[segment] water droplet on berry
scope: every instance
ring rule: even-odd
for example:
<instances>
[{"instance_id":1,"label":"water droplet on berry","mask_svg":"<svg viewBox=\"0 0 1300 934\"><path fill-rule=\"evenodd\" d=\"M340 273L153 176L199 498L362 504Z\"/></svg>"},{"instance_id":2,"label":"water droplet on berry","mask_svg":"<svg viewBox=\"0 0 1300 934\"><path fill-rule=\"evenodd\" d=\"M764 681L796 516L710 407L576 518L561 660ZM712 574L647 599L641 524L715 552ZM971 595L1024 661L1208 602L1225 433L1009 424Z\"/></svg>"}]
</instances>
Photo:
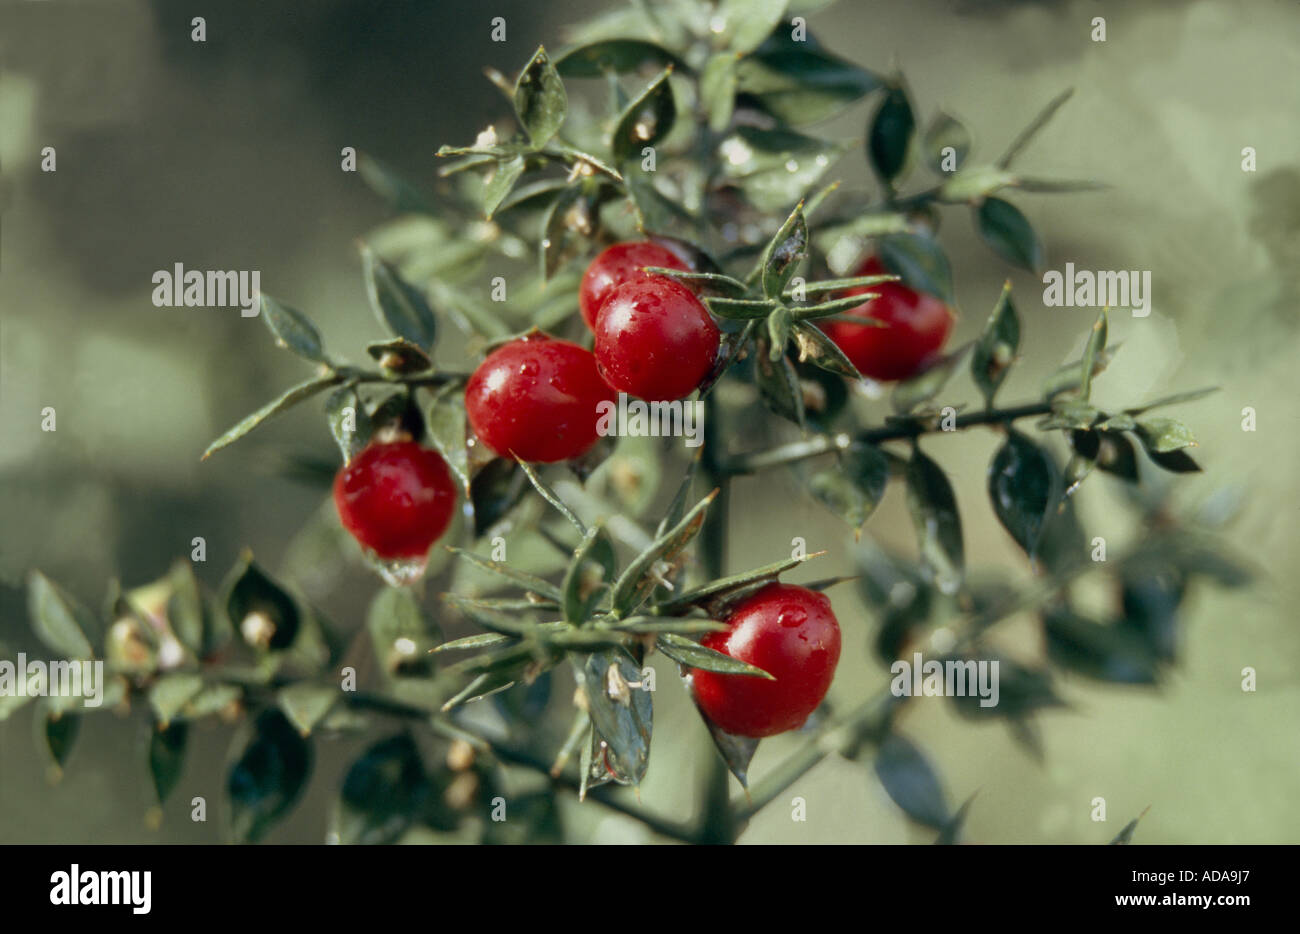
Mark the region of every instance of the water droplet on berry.
<instances>
[{"instance_id":1,"label":"water droplet on berry","mask_svg":"<svg viewBox=\"0 0 1300 934\"><path fill-rule=\"evenodd\" d=\"M534 376L538 374L539 370L539 364L534 360L525 360L520 365L519 370L520 374L528 376Z\"/></svg>"},{"instance_id":2,"label":"water droplet on berry","mask_svg":"<svg viewBox=\"0 0 1300 934\"><path fill-rule=\"evenodd\" d=\"M807 613L801 608L794 606L789 606L782 609L778 616L778 622L782 627L791 628L799 626L806 622L807 618Z\"/></svg>"},{"instance_id":3,"label":"water droplet on berry","mask_svg":"<svg viewBox=\"0 0 1300 934\"><path fill-rule=\"evenodd\" d=\"M401 587L413 585L423 577L427 563L427 554L420 557L392 559L380 559L372 557L372 561L379 573L390 586Z\"/></svg>"}]
</instances>

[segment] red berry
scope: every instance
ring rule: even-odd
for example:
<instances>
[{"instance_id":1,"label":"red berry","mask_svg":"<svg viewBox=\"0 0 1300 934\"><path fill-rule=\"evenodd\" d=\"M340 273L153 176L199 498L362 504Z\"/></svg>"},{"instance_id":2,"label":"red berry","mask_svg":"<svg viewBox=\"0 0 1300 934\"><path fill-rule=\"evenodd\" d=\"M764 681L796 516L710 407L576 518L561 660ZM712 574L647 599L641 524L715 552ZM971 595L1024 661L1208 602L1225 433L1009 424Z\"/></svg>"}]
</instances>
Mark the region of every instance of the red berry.
<instances>
[{"instance_id":1,"label":"red berry","mask_svg":"<svg viewBox=\"0 0 1300 934\"><path fill-rule=\"evenodd\" d=\"M940 299L925 293L919 293L899 283L887 283L880 285L853 289L845 294L877 293L879 297L849 310L844 314L886 322L885 328L835 321L825 326L826 333L841 349L863 375L880 381L891 381L905 379L917 373L942 347L951 329L953 318L949 309ZM887 271L877 258L871 256L855 274L861 276L881 274Z\"/></svg>"},{"instance_id":2,"label":"red berry","mask_svg":"<svg viewBox=\"0 0 1300 934\"><path fill-rule=\"evenodd\" d=\"M456 501L456 487L447 465L439 454L412 441L370 444L336 474L333 489L334 501L344 527L365 547L384 559L422 557L445 531L451 519Z\"/></svg>"},{"instance_id":3,"label":"red berry","mask_svg":"<svg viewBox=\"0 0 1300 934\"><path fill-rule=\"evenodd\" d=\"M829 689L840 654L840 629L826 595L797 586L773 583L737 604L727 616L728 630L709 633L700 644L755 666L774 676L775 681L748 675L729 675L694 669L687 675L697 705L714 724L729 733L750 737L765 737L800 727L821 702Z\"/></svg>"},{"instance_id":4,"label":"red berry","mask_svg":"<svg viewBox=\"0 0 1300 934\"><path fill-rule=\"evenodd\" d=\"M593 353L573 343L540 334L512 341L493 351L474 372L466 386L465 401L470 424L478 438L498 455L534 462L556 462L580 457L597 442L598 403L612 399L613 393L600 376Z\"/></svg>"},{"instance_id":5,"label":"red berry","mask_svg":"<svg viewBox=\"0 0 1300 934\"><path fill-rule=\"evenodd\" d=\"M688 288L664 277L645 277L620 285L605 302L595 330L595 353L601 374L613 389L650 401L679 400L696 389L715 364L721 334L704 306Z\"/></svg>"},{"instance_id":6,"label":"red berry","mask_svg":"<svg viewBox=\"0 0 1300 934\"><path fill-rule=\"evenodd\" d=\"M579 291L579 305L583 318L591 329L596 329L599 311L612 292L625 282L645 276L641 269L648 266L685 270L690 269L682 258L668 248L650 241L634 241L614 244L597 255L585 272Z\"/></svg>"}]
</instances>

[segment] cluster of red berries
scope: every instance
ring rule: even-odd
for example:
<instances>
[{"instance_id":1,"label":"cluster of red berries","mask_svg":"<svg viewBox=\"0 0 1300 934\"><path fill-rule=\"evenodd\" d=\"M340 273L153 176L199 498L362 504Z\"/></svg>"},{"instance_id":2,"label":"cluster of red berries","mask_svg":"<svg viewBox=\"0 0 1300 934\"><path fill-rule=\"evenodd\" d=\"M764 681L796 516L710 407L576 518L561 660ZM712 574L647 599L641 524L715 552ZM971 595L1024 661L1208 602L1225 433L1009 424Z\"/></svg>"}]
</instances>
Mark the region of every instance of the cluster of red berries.
<instances>
[{"instance_id":1,"label":"cluster of red berries","mask_svg":"<svg viewBox=\"0 0 1300 934\"><path fill-rule=\"evenodd\" d=\"M580 312L594 335L594 351L539 333L510 341L492 351L471 376L465 390L466 412L476 438L498 455L547 464L581 457L596 443L600 404L622 392L649 401L679 400L697 389L715 366L721 333L696 294L677 280L644 272L647 266L687 271L691 266L682 256L657 242L616 243L599 254L586 271L579 292ZM688 676L695 702L711 721L732 734L759 738L797 728L824 699L840 653L840 629L824 594L774 582L737 604L727 616L728 629L707 635L700 644L765 670L775 680L695 670ZM333 495L343 526L368 550L385 560L421 560L450 524L457 498L455 483L441 455L410 440L373 442L338 472ZM885 326L867 326L841 320L827 324L826 332L864 376L885 381L904 379L924 368L940 351L951 329L952 313L940 300L893 282L869 289L879 296L849 311L846 316L875 319ZM885 269L873 256L856 272L861 276L879 274Z\"/></svg>"}]
</instances>

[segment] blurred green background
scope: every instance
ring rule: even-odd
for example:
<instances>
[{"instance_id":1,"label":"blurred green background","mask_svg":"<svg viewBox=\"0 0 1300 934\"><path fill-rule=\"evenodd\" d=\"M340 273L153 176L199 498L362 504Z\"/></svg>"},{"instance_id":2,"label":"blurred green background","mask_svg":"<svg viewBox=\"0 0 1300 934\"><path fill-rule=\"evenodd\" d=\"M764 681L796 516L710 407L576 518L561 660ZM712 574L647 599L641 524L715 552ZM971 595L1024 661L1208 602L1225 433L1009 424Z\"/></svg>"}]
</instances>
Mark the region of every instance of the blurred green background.
<instances>
[{"instance_id":1,"label":"blurred green background","mask_svg":"<svg viewBox=\"0 0 1300 934\"><path fill-rule=\"evenodd\" d=\"M322 420L304 408L201 466L197 456L217 433L303 374L272 347L261 323L228 309L158 309L149 302L154 269L260 269L263 289L313 314L330 346L355 359L378 331L366 303L354 241L388 216L357 176L338 169L343 145L374 154L416 179L432 179L437 145L470 141L504 106L482 67L514 73L540 41L558 48L562 29L606 3L343 2L74 2L0 4L0 165L4 176L0 279L0 658L38 649L27 628L22 581L36 566L96 607L111 577L131 587L159 577L197 534L209 543L200 578L213 588L245 545L276 569L294 533L317 512L323 491L283 474L283 452L335 456ZM809 20L827 46L879 72L902 67L923 120L943 106L975 131L975 160L990 160L1047 100L1069 85L1078 93L1019 163L1031 174L1103 180L1113 187L1097 194L1016 197L1047 242L1049 268L1151 269L1155 294L1150 318L1113 317L1111 336L1124 347L1095 388L1100 404L1126 404L1211 383L1224 390L1178 412L1196 431L1204 474L1176 478L1175 500L1191 509L1224 488L1244 498L1229 539L1264 575L1251 592L1196 589L1188 602L1179 667L1161 689L1109 689L1066 677L1061 688L1073 706L1041 717L1045 761L1035 762L1002 727L959 721L939 699L910 704L902 729L931 753L957 802L979 791L966 834L972 842L1104 842L1150 804L1136 842L1293 842L1300 838L1300 652L1296 464L1299 460L1295 361L1300 345L1300 12L1291 0L1117 3L960 1L843 2ZM152 800L141 720L99 715L86 725L63 779L54 783L26 708L0 724L0 842L217 841L217 807L232 727L201 730L160 829L145 826ZM1034 397L1041 377L1078 353L1092 311L1042 307L1040 283L995 261L956 209L942 229L964 315L953 343L972 337L1010 274L1024 325L1023 360L1003 390L1004 401ZM792 822L787 799L757 817L741 842L922 842L862 766L829 760L789 791L808 800L808 822ZM806 578L853 572L851 535L785 473L740 481L733 506L732 570L785 557L795 536L830 552ZM670 667L660 658L654 760L641 796L648 807L686 817L712 750ZM1026 573L1022 557L992 516L983 486L995 436L974 431L927 447L954 476L971 558ZM832 592L847 646L831 699L848 705L889 680L867 652L872 626L850 585ZM269 839L318 842L354 742L322 745L309 795ZM1088 533L1122 543L1132 524L1109 477L1087 483L1079 502ZM358 627L378 581L355 567L313 592L346 628ZM593 806L565 806L575 840L646 841L639 825ZM892 490L868 530L887 545L912 548L902 491ZM1016 620L996 640L1019 658L1041 654L1033 626ZM820 133L859 138L870 104L861 104ZM851 184L870 184L859 149L831 171ZM766 742L753 767L758 776L799 739ZM208 824L187 819L192 795L209 798ZM509 42L489 41L490 17L506 16ZM192 15L207 17L207 43L189 41ZM38 170L43 146L56 147L58 172ZM1258 669L1258 692L1240 691L1242 667ZM1108 823L1089 820L1093 797L1107 798ZM42 407L56 407L58 432L40 431ZM1106 17L1107 41L1091 42L1092 17ZM1257 409L1258 431L1242 432L1242 407ZM1258 171L1241 171L1244 146L1256 148Z\"/></svg>"}]
</instances>

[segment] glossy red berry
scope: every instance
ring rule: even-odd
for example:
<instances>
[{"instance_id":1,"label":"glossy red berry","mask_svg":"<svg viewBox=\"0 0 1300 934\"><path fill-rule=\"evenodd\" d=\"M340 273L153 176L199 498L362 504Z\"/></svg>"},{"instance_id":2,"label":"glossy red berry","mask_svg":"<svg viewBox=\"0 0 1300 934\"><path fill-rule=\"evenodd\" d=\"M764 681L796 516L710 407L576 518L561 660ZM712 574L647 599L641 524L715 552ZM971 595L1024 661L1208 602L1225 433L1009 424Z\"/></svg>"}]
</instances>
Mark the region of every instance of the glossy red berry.
<instances>
[{"instance_id":1,"label":"glossy red berry","mask_svg":"<svg viewBox=\"0 0 1300 934\"><path fill-rule=\"evenodd\" d=\"M642 271L644 267L660 267L686 271L689 267L681 257L666 247L651 241L633 241L614 244L596 256L586 270L579 288L579 307L583 317L590 328L595 330L599 312L608 298L617 287L631 280L641 278L647 275Z\"/></svg>"},{"instance_id":2,"label":"glossy red berry","mask_svg":"<svg viewBox=\"0 0 1300 934\"><path fill-rule=\"evenodd\" d=\"M602 377L614 389L648 401L676 400L692 393L712 369L718 353L720 333L704 306L689 289L664 277L645 277L620 285L606 300L595 330L595 355Z\"/></svg>"},{"instance_id":3,"label":"glossy red berry","mask_svg":"<svg viewBox=\"0 0 1300 934\"><path fill-rule=\"evenodd\" d=\"M750 737L766 737L800 727L823 700L831 684L841 649L840 629L826 595L794 585L772 583L736 605L727 616L728 630L709 633L700 644L755 666L774 676L775 681L749 675L731 675L693 669L687 677L696 703L712 722L728 733Z\"/></svg>"},{"instance_id":4,"label":"glossy red berry","mask_svg":"<svg viewBox=\"0 0 1300 934\"><path fill-rule=\"evenodd\" d=\"M932 295L917 292L898 282L850 290L847 294L877 293L879 297L849 310L844 314L885 322L884 328L837 321L826 324L825 331L864 376L883 381L902 380L914 375L939 353L951 329L953 317L947 305ZM881 274L887 271L877 258L871 257L855 274L861 276Z\"/></svg>"},{"instance_id":5,"label":"glossy red berry","mask_svg":"<svg viewBox=\"0 0 1300 934\"><path fill-rule=\"evenodd\" d=\"M456 486L446 463L438 453L410 441L370 444L339 471L334 481L333 496L342 524L363 546L384 559L423 557L432 545L445 531L452 517L456 501Z\"/></svg>"},{"instance_id":6,"label":"glossy red berry","mask_svg":"<svg viewBox=\"0 0 1300 934\"><path fill-rule=\"evenodd\" d=\"M475 435L496 454L536 462L557 462L579 457L597 442L598 403L613 398L613 393L601 378L592 353L575 344L540 334L512 341L493 351L473 373L465 391L466 412Z\"/></svg>"}]
</instances>

